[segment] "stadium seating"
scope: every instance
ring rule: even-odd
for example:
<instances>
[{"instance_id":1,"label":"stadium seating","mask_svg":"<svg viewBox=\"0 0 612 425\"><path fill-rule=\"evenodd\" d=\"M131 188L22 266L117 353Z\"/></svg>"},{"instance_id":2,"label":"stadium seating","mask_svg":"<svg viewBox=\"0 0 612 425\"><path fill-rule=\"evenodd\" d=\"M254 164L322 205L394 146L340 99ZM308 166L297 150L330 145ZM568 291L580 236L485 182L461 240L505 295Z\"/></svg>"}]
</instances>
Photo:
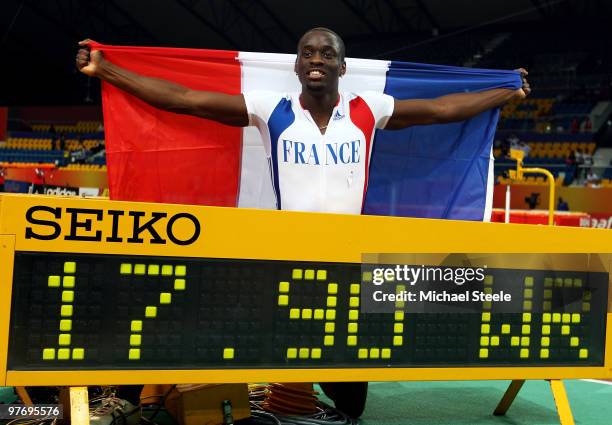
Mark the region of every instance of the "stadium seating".
<instances>
[{"instance_id":1,"label":"stadium seating","mask_svg":"<svg viewBox=\"0 0 612 425\"><path fill-rule=\"evenodd\" d=\"M502 108L500 116L499 128L509 130L534 131L542 133L558 133L559 128L564 132L578 132L580 124L588 117L595 104L592 102L559 102L552 98L526 98L528 99L511 101ZM573 120L577 120L578 128L572 129Z\"/></svg>"},{"instance_id":2,"label":"stadium seating","mask_svg":"<svg viewBox=\"0 0 612 425\"><path fill-rule=\"evenodd\" d=\"M101 126L101 122L97 121L80 121L74 124L53 124L56 133L93 133L97 132L99 127ZM50 132L52 124L34 124L31 129L35 132Z\"/></svg>"},{"instance_id":3,"label":"stadium seating","mask_svg":"<svg viewBox=\"0 0 612 425\"><path fill-rule=\"evenodd\" d=\"M77 171L106 171L107 169L106 165L102 164L69 164L64 167L61 167L61 169Z\"/></svg>"},{"instance_id":4,"label":"stadium seating","mask_svg":"<svg viewBox=\"0 0 612 425\"><path fill-rule=\"evenodd\" d=\"M525 160L525 163L535 162L541 164L553 164L559 162L563 163L566 158L573 152L578 150L589 155L593 155L596 148L596 142L590 142L544 141L530 141L526 143L530 149L528 156ZM497 158L501 158L501 148L496 148L493 155Z\"/></svg>"},{"instance_id":5,"label":"stadium seating","mask_svg":"<svg viewBox=\"0 0 612 425\"><path fill-rule=\"evenodd\" d=\"M52 139L48 138L21 138L9 137L5 146L7 149L30 150L53 150Z\"/></svg>"},{"instance_id":6,"label":"stadium seating","mask_svg":"<svg viewBox=\"0 0 612 425\"><path fill-rule=\"evenodd\" d=\"M503 175L497 175L497 182L500 184L508 184L512 183L514 185L538 185L547 186L548 184L547 179L540 175L527 175L525 179L519 182L513 181L507 177ZM555 185L560 186L564 185L564 177L560 175L555 176Z\"/></svg>"},{"instance_id":7,"label":"stadium seating","mask_svg":"<svg viewBox=\"0 0 612 425\"><path fill-rule=\"evenodd\" d=\"M104 140L92 139L81 140L85 149L90 150L94 148L104 144ZM79 143L78 139L72 139L70 140L66 140L66 145L65 147L67 151L73 151L79 148Z\"/></svg>"},{"instance_id":8,"label":"stadium seating","mask_svg":"<svg viewBox=\"0 0 612 425\"><path fill-rule=\"evenodd\" d=\"M532 167L545 168L553 174L557 185L568 185L572 183L574 176L574 166L566 164L565 159L545 158L541 159L527 157L523 163L525 167ZM495 175L498 182L504 184L510 181L507 177L507 172L516 168L516 162L508 158L497 158L495 162ZM546 179L540 174L536 174L532 175L527 172L525 180L518 183L519 184L535 184L548 185ZM515 181L513 184L518 184Z\"/></svg>"},{"instance_id":9,"label":"stadium seating","mask_svg":"<svg viewBox=\"0 0 612 425\"><path fill-rule=\"evenodd\" d=\"M529 142L528 144L530 148L529 156L533 158L538 158L542 162L546 162L547 159L565 159L573 152L579 150L592 156L597 145L593 142Z\"/></svg>"},{"instance_id":10,"label":"stadium seating","mask_svg":"<svg viewBox=\"0 0 612 425\"><path fill-rule=\"evenodd\" d=\"M10 149L6 148L4 149L0 149L0 162L17 163L52 163L63 164L66 160L62 151L55 151L35 149Z\"/></svg>"},{"instance_id":11,"label":"stadium seating","mask_svg":"<svg viewBox=\"0 0 612 425\"><path fill-rule=\"evenodd\" d=\"M508 118L513 119L531 119L550 114L552 108L554 103L554 99L548 98L530 98L520 101L515 100L508 103L501 109L501 118L506 119Z\"/></svg>"},{"instance_id":12,"label":"stadium seating","mask_svg":"<svg viewBox=\"0 0 612 425\"><path fill-rule=\"evenodd\" d=\"M6 144L0 147L0 162L25 164L30 163L34 164L51 163L61 166L70 162L70 152L77 150L81 147L79 139L85 149L91 150L104 145L104 133L98 131L101 125L100 121L80 121L72 124L38 123L31 126L32 131L10 131ZM105 165L105 157L95 157L90 169L98 169ZM58 141L61 134L64 138L64 151L58 150Z\"/></svg>"},{"instance_id":13,"label":"stadium seating","mask_svg":"<svg viewBox=\"0 0 612 425\"><path fill-rule=\"evenodd\" d=\"M51 124L34 124L31 131L11 131L5 144L0 147L0 162L24 164L29 163L35 164L49 163L61 166L70 162L70 152L80 148L79 139L86 150L90 150L104 145L104 134L97 131L100 126L100 122L94 121L84 121L68 125L62 125L52 124L56 132L51 132ZM98 169L105 165L105 157L96 157L91 165L92 169ZM64 151L58 150L58 138L61 133L64 137Z\"/></svg>"}]
</instances>

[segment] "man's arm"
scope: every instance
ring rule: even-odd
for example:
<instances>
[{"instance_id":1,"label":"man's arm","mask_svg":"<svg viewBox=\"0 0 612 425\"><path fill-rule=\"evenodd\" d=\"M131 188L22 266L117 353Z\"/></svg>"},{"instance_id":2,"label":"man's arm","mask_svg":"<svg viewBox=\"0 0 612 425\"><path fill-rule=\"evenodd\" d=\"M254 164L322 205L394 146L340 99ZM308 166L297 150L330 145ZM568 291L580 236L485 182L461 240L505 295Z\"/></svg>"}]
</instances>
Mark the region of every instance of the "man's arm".
<instances>
[{"instance_id":1,"label":"man's arm","mask_svg":"<svg viewBox=\"0 0 612 425\"><path fill-rule=\"evenodd\" d=\"M248 125L248 113L243 95L231 95L220 93L193 90L175 83L155 78L146 77L124 69L104 59L102 52L98 51L91 52L87 47L88 39L79 43L82 47L78 52L76 59L76 67L86 75L99 78L137 97L147 103L157 108L172 112L191 115L213 120L229 125L243 127Z\"/></svg>"},{"instance_id":2,"label":"man's arm","mask_svg":"<svg viewBox=\"0 0 612 425\"><path fill-rule=\"evenodd\" d=\"M465 120L489 109L500 106L515 98L525 98L531 91L526 78L527 73L524 69L520 69L523 82L523 87L517 90L503 89L495 89L473 93L458 93L427 100L395 100L394 111L385 128L386 129L400 129L414 125L422 125L455 122Z\"/></svg>"}]
</instances>

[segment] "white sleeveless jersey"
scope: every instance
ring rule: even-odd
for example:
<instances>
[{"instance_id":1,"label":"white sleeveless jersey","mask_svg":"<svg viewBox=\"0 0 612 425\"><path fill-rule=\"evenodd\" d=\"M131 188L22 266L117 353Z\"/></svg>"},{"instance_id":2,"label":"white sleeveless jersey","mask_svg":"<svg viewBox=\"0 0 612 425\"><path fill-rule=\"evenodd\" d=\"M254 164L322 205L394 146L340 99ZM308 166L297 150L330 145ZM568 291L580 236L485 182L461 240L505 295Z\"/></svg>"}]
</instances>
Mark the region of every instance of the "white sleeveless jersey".
<instances>
[{"instance_id":1,"label":"white sleeveless jersey","mask_svg":"<svg viewBox=\"0 0 612 425\"><path fill-rule=\"evenodd\" d=\"M278 209L287 210L355 214L361 214L367 183L375 129L384 127L393 112L394 100L391 96L376 92L350 93L341 93L323 136L309 112L301 106L298 93L262 92L246 92L244 96L249 116L249 124L258 128L263 140Z\"/></svg>"}]
</instances>

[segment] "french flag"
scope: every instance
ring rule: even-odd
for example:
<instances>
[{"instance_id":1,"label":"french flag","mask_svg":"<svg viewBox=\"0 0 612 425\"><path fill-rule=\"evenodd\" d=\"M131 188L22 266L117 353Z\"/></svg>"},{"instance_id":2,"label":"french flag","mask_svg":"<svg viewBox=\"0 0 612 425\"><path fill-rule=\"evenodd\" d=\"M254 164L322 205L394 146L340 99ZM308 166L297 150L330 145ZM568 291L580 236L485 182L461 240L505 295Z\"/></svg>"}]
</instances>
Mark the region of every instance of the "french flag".
<instances>
[{"instance_id":1,"label":"french flag","mask_svg":"<svg viewBox=\"0 0 612 425\"><path fill-rule=\"evenodd\" d=\"M110 194L112 199L137 201L262 208L276 208L275 195L270 177L269 166L258 131L254 127L236 128L199 118L161 111L104 82L102 94ZM499 113L497 108L466 121L443 125L417 126L398 131L377 131L375 135L366 197L363 210L367 214L472 220L488 220L491 213L493 182L492 144ZM143 75L169 80L193 89L237 94L257 90L288 92L300 91L299 82L293 70L296 55L192 49L110 46L92 43L90 48L102 51L107 59L120 66ZM347 58L347 73L340 81L340 90L345 92L380 91L399 99L426 99L452 93L477 91L495 88L517 89L521 87L520 75L514 71L485 70L422 64Z\"/></svg>"}]
</instances>

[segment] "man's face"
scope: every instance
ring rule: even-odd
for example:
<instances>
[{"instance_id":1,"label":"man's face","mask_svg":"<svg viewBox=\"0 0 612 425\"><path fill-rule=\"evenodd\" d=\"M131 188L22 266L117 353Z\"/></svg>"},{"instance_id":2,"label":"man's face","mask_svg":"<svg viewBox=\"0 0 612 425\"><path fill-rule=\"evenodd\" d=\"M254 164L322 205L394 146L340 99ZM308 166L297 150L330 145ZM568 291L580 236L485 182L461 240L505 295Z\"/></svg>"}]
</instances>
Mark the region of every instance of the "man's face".
<instances>
[{"instance_id":1,"label":"man's face","mask_svg":"<svg viewBox=\"0 0 612 425\"><path fill-rule=\"evenodd\" d=\"M337 90L339 77L345 73L346 66L343 60L340 60L340 47L335 37L330 33L323 31L312 31L303 36L298 45L298 55L296 60L295 69L302 87L314 91L328 91Z\"/></svg>"}]
</instances>

